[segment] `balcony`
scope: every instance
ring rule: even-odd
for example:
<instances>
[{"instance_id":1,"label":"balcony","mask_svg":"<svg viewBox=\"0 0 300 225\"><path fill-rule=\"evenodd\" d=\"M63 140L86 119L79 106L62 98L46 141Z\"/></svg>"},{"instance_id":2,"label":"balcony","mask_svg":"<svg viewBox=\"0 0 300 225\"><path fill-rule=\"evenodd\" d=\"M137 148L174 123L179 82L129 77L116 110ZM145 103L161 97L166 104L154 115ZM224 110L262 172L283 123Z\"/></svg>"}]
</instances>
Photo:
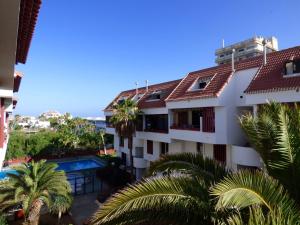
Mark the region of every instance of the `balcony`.
<instances>
[{"instance_id":1,"label":"balcony","mask_svg":"<svg viewBox=\"0 0 300 225\"><path fill-rule=\"evenodd\" d=\"M208 107L206 108L185 109L183 110L173 110L173 123L170 127L170 129L177 130L181 130L200 131L205 132L214 133L215 131L214 109L212 107Z\"/></svg>"},{"instance_id":2,"label":"balcony","mask_svg":"<svg viewBox=\"0 0 300 225\"><path fill-rule=\"evenodd\" d=\"M261 168L262 164L261 163L259 154L252 148L251 147L233 146L232 147L232 159L233 163L239 165L243 166L256 167Z\"/></svg>"},{"instance_id":3,"label":"balcony","mask_svg":"<svg viewBox=\"0 0 300 225\"><path fill-rule=\"evenodd\" d=\"M144 154L143 150L144 151L143 147L136 147L135 150L133 160L133 166L136 168L140 169L147 168L147 162L144 158Z\"/></svg>"},{"instance_id":4,"label":"balcony","mask_svg":"<svg viewBox=\"0 0 300 225\"><path fill-rule=\"evenodd\" d=\"M145 125L144 132L164 133L168 133L168 115L164 114L160 114L158 115L146 115L145 118Z\"/></svg>"},{"instance_id":5,"label":"balcony","mask_svg":"<svg viewBox=\"0 0 300 225\"><path fill-rule=\"evenodd\" d=\"M106 132L108 134L112 134L112 135L116 134L115 129L115 128L110 127L106 127L105 133Z\"/></svg>"}]
</instances>

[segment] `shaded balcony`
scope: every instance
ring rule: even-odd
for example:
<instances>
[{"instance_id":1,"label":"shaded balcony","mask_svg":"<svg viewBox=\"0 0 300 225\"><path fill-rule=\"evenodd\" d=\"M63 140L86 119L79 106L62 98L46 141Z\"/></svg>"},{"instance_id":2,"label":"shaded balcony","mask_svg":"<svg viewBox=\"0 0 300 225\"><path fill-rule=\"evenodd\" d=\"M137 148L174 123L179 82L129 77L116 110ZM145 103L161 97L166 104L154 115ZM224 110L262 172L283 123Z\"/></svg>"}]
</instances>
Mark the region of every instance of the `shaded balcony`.
<instances>
[{"instance_id":1,"label":"shaded balcony","mask_svg":"<svg viewBox=\"0 0 300 225\"><path fill-rule=\"evenodd\" d=\"M214 110L211 106L206 108L184 109L177 110L173 110L173 122L170 128L170 129L183 130L198 131L207 132L211 132L211 133L215 132L215 121Z\"/></svg>"},{"instance_id":2,"label":"shaded balcony","mask_svg":"<svg viewBox=\"0 0 300 225\"><path fill-rule=\"evenodd\" d=\"M146 115L145 118L145 127L144 131L147 132L167 133L168 133L168 115L166 114L160 114L158 115Z\"/></svg>"},{"instance_id":3,"label":"shaded balcony","mask_svg":"<svg viewBox=\"0 0 300 225\"><path fill-rule=\"evenodd\" d=\"M106 122L105 120L106 124L106 127L111 128L113 128L113 125L110 121L110 120L112 116L106 116Z\"/></svg>"}]
</instances>

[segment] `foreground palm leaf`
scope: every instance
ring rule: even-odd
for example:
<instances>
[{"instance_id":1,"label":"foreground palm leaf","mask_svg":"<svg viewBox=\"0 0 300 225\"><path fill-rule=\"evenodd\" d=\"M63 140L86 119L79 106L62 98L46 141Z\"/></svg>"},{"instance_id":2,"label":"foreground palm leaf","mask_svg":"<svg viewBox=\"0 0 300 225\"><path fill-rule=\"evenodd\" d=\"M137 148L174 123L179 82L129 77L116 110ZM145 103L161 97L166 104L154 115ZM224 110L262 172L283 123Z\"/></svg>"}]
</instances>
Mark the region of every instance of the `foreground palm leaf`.
<instances>
[{"instance_id":1,"label":"foreground palm leaf","mask_svg":"<svg viewBox=\"0 0 300 225\"><path fill-rule=\"evenodd\" d=\"M153 163L150 167L149 171L149 175L154 175L158 173L164 173L179 172L177 171L195 176L201 177L207 181L216 181L224 177L227 172L224 165L217 163L214 159L204 158L202 154L184 153L178 153L180 154L165 155L161 157L161 159Z\"/></svg>"},{"instance_id":2,"label":"foreground palm leaf","mask_svg":"<svg viewBox=\"0 0 300 225\"><path fill-rule=\"evenodd\" d=\"M299 225L300 223L300 218L292 213L284 214L282 213L282 209L278 208L273 209L273 211L269 211L268 213L265 213L263 209L260 207L251 207L249 210L249 215L243 215L239 213L233 216L231 216L224 222L219 223L219 225Z\"/></svg>"},{"instance_id":3,"label":"foreground palm leaf","mask_svg":"<svg viewBox=\"0 0 300 225\"><path fill-rule=\"evenodd\" d=\"M261 106L257 118L251 115L247 115L240 118L240 123L242 128L246 134L250 143L262 158L269 175L279 180L289 192L292 197L300 204L300 192L299 194L300 185L300 110L298 106L290 107L275 102Z\"/></svg>"},{"instance_id":4,"label":"foreground palm leaf","mask_svg":"<svg viewBox=\"0 0 300 225\"><path fill-rule=\"evenodd\" d=\"M71 190L64 171L56 171L57 164L52 163L48 163L44 160L36 162L32 162L28 164L23 164L14 168L17 174L8 173L9 180L0 184L0 211L14 205L21 204L25 214L25 224L35 225L38 224L41 207L45 204L49 207L52 203L52 198L57 195L64 196L69 195Z\"/></svg>"},{"instance_id":5,"label":"foreground palm leaf","mask_svg":"<svg viewBox=\"0 0 300 225\"><path fill-rule=\"evenodd\" d=\"M143 182L130 186L116 194L103 205L94 216L91 223L94 224L137 224L141 223L156 224L210 224L213 208L210 203L206 185L202 181L185 176L180 176L178 177L158 177L144 180Z\"/></svg>"},{"instance_id":6,"label":"foreground palm leaf","mask_svg":"<svg viewBox=\"0 0 300 225\"><path fill-rule=\"evenodd\" d=\"M216 209L233 208L242 209L247 207L254 206L260 206L267 209L268 211L273 212L279 208L283 215L294 215L300 219L300 212L293 199L290 198L290 197L279 182L266 174L261 172L240 171L240 172L233 174L228 175L225 179L220 182L213 187L211 193L213 196L217 197L217 202Z\"/></svg>"},{"instance_id":7,"label":"foreground palm leaf","mask_svg":"<svg viewBox=\"0 0 300 225\"><path fill-rule=\"evenodd\" d=\"M222 178L227 172L223 166L212 160L203 158L203 156L199 154L182 153L173 155L166 155L156 162L153 163L150 169L150 174L157 176L145 180L140 183L130 186L116 194L103 205L93 217L92 224L182 224L212 224L224 215L220 212L216 213L214 209L214 201L212 201L208 191L213 182ZM167 172L167 176L160 176L156 174Z\"/></svg>"}]
</instances>

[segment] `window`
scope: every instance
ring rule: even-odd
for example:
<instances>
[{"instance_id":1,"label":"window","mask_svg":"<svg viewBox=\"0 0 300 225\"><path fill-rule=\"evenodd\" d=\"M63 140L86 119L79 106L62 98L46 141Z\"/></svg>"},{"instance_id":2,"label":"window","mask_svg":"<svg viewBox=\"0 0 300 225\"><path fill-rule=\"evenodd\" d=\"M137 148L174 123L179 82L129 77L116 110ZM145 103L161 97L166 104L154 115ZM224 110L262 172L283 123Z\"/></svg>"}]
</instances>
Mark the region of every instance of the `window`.
<instances>
[{"instance_id":1,"label":"window","mask_svg":"<svg viewBox=\"0 0 300 225\"><path fill-rule=\"evenodd\" d=\"M200 128L200 118L202 115L202 114L200 110L193 110L192 113L192 127L195 128Z\"/></svg>"},{"instance_id":2,"label":"window","mask_svg":"<svg viewBox=\"0 0 300 225\"><path fill-rule=\"evenodd\" d=\"M209 83L211 79L211 77L209 78L200 78L194 82L190 88L189 87L189 91L196 91L205 89Z\"/></svg>"},{"instance_id":3,"label":"window","mask_svg":"<svg viewBox=\"0 0 300 225\"><path fill-rule=\"evenodd\" d=\"M153 141L147 140L147 154L151 154L152 156L153 152Z\"/></svg>"},{"instance_id":4,"label":"window","mask_svg":"<svg viewBox=\"0 0 300 225\"><path fill-rule=\"evenodd\" d=\"M203 154L203 143L199 142L198 141L196 147L197 153L204 155Z\"/></svg>"},{"instance_id":5,"label":"window","mask_svg":"<svg viewBox=\"0 0 300 225\"><path fill-rule=\"evenodd\" d=\"M136 130L139 131L143 131L143 116L142 115L138 115L137 120Z\"/></svg>"},{"instance_id":6,"label":"window","mask_svg":"<svg viewBox=\"0 0 300 225\"><path fill-rule=\"evenodd\" d=\"M168 153L168 147L169 147L168 143L161 142L161 155L169 154Z\"/></svg>"},{"instance_id":7,"label":"window","mask_svg":"<svg viewBox=\"0 0 300 225\"><path fill-rule=\"evenodd\" d=\"M288 75L300 74L300 59L298 60L290 61L285 64L285 75L289 76Z\"/></svg>"},{"instance_id":8,"label":"window","mask_svg":"<svg viewBox=\"0 0 300 225\"><path fill-rule=\"evenodd\" d=\"M127 159L126 153L122 152L121 155L121 163L126 166L126 157Z\"/></svg>"},{"instance_id":9,"label":"window","mask_svg":"<svg viewBox=\"0 0 300 225\"><path fill-rule=\"evenodd\" d=\"M204 89L206 87L207 83L206 81L199 81L198 85L198 89Z\"/></svg>"},{"instance_id":10,"label":"window","mask_svg":"<svg viewBox=\"0 0 300 225\"><path fill-rule=\"evenodd\" d=\"M221 57L220 58L224 57L224 54L223 54L219 56Z\"/></svg>"},{"instance_id":11,"label":"window","mask_svg":"<svg viewBox=\"0 0 300 225\"><path fill-rule=\"evenodd\" d=\"M149 95L147 98L147 100L151 100L149 101L153 100L157 100L161 99L161 91L155 91L150 94Z\"/></svg>"},{"instance_id":12,"label":"window","mask_svg":"<svg viewBox=\"0 0 300 225\"><path fill-rule=\"evenodd\" d=\"M246 49L243 48L241 49L239 49L238 52L242 52Z\"/></svg>"},{"instance_id":13,"label":"window","mask_svg":"<svg viewBox=\"0 0 300 225\"><path fill-rule=\"evenodd\" d=\"M226 162L226 145L222 145L218 144L213 146L214 159L220 162L225 164Z\"/></svg>"},{"instance_id":14,"label":"window","mask_svg":"<svg viewBox=\"0 0 300 225\"><path fill-rule=\"evenodd\" d=\"M124 147L124 137L120 136L119 141L119 145L120 147Z\"/></svg>"}]
</instances>

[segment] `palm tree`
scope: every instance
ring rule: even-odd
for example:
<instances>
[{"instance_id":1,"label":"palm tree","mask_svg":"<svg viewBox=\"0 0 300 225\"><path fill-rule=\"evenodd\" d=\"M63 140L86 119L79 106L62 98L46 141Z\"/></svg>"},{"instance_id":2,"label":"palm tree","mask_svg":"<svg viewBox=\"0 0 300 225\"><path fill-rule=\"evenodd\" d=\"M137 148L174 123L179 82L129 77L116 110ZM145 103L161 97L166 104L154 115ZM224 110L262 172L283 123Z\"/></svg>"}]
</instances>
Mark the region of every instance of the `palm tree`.
<instances>
[{"instance_id":1,"label":"palm tree","mask_svg":"<svg viewBox=\"0 0 300 225\"><path fill-rule=\"evenodd\" d=\"M116 194L105 203L101 207L94 215L91 222L93 224L184 224L213 224L213 221L218 219L223 216L221 212L216 214L214 208L214 202L209 193L209 189L213 183L220 180L226 173L225 168L221 165L210 159L204 158L199 154L184 153L176 155L167 155L152 165L150 169L150 175L153 177L147 178L141 182L129 186Z\"/></svg>"},{"instance_id":2,"label":"palm tree","mask_svg":"<svg viewBox=\"0 0 300 225\"><path fill-rule=\"evenodd\" d=\"M212 194L217 197L218 201L217 205L219 209L230 208L236 208L242 210L250 210L250 215L249 220L257 216L261 218L261 212L267 212L264 217L270 221L262 220L271 224L272 220L275 224L300 224L300 212L299 208L300 200L300 181L300 108L296 105L293 107L272 102L261 107L257 117L251 115L247 115L240 118L241 127L245 132L250 143L260 155L264 163L265 171L253 173L247 172L241 172L230 175L212 189ZM233 221L239 221L242 217L237 215ZM276 219L280 218L283 220L279 223ZM230 223L234 225L239 223ZM254 205L257 208L253 209Z\"/></svg>"},{"instance_id":3,"label":"palm tree","mask_svg":"<svg viewBox=\"0 0 300 225\"><path fill-rule=\"evenodd\" d=\"M105 141L105 130L103 129L102 128L99 132L100 139L102 144L103 144L104 152L105 155L107 155L107 151Z\"/></svg>"},{"instance_id":4,"label":"palm tree","mask_svg":"<svg viewBox=\"0 0 300 225\"><path fill-rule=\"evenodd\" d=\"M54 213L58 215L58 220L57 224L61 223L60 222L61 217L63 213L66 213L71 206L72 204L72 200L73 200L71 195L54 195L53 197L52 204L50 210L53 214Z\"/></svg>"},{"instance_id":5,"label":"palm tree","mask_svg":"<svg viewBox=\"0 0 300 225\"><path fill-rule=\"evenodd\" d=\"M135 133L136 129L136 125L138 116L140 113L140 111L137 106L136 102L129 99L125 99L125 100L120 102L120 103L114 105L113 110L113 115L110 120L110 121L113 125L118 135L121 137L129 139L133 137ZM130 153L130 163L131 173L133 176L133 165L132 148L129 149Z\"/></svg>"},{"instance_id":6,"label":"palm tree","mask_svg":"<svg viewBox=\"0 0 300 225\"><path fill-rule=\"evenodd\" d=\"M56 171L57 164L53 163L48 163L44 160L36 162L33 161L28 164L23 164L14 168L16 170L16 174L12 173L8 173L8 181L0 184L0 210L4 210L9 207L15 205L20 204L24 210L25 216L24 224L37 225L39 221L40 213L42 206L45 205L50 208L53 203L54 196L67 196L70 194L71 190L64 171Z\"/></svg>"}]
</instances>

